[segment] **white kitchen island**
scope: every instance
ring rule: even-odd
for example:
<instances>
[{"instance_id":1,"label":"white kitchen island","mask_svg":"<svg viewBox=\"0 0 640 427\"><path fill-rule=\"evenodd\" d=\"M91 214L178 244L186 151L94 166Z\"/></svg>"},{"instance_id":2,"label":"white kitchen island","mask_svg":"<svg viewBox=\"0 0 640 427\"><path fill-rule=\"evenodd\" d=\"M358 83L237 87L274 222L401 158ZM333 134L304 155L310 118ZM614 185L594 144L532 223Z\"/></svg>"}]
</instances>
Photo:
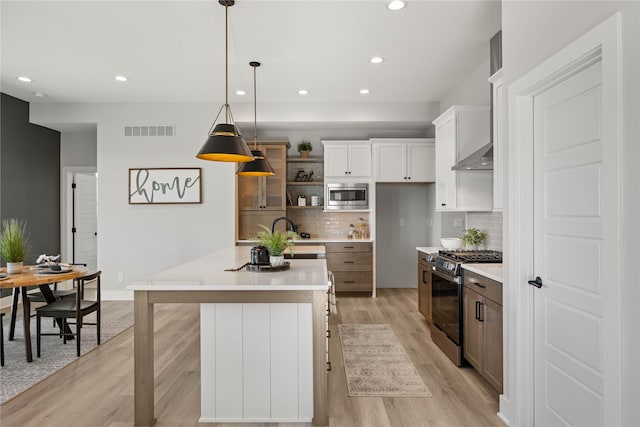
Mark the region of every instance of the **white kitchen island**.
<instances>
[{"instance_id":1,"label":"white kitchen island","mask_svg":"<svg viewBox=\"0 0 640 427\"><path fill-rule=\"evenodd\" d=\"M249 260L250 246L238 246L223 249L155 275L145 281L132 284L127 288L134 291L135 377L135 425L150 426L155 422L154 405L153 303L199 303L201 307L201 422L311 422L315 425L327 425L326 321L328 280L323 246L296 246L296 254L321 254L321 259L290 259L290 270L275 272L223 271L230 268L239 267Z\"/></svg>"}]
</instances>

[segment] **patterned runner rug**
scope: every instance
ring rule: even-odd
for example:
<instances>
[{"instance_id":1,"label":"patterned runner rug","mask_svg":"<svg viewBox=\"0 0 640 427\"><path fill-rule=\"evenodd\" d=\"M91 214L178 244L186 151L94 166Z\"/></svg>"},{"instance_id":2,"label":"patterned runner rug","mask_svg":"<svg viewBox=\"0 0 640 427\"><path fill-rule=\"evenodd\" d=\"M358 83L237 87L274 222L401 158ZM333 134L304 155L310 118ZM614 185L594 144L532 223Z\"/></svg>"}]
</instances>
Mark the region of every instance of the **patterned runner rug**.
<instances>
[{"instance_id":1,"label":"patterned runner rug","mask_svg":"<svg viewBox=\"0 0 640 427\"><path fill-rule=\"evenodd\" d=\"M32 342L33 362L26 363L24 336L22 319L17 319L15 337L14 341L8 341L9 329L9 321L5 321L5 366L0 368L0 405L4 403L43 380L65 366L77 359L75 341L68 341L65 346L62 339L54 336L42 336L41 357L37 358L36 347L36 321L33 317L30 324ZM133 319L125 320L101 320L101 345L133 325ZM96 347L96 327L92 325L87 325L82 328L81 351L81 357ZM42 332L55 332L50 318L42 318ZM86 321L93 321L93 314ZM9 316L5 316L4 320L8 320ZM75 330L75 325L70 327Z\"/></svg>"},{"instance_id":2,"label":"patterned runner rug","mask_svg":"<svg viewBox=\"0 0 640 427\"><path fill-rule=\"evenodd\" d=\"M433 397L416 369L408 357L399 341L388 324L339 324L339 330L349 396L404 397Z\"/></svg>"}]
</instances>

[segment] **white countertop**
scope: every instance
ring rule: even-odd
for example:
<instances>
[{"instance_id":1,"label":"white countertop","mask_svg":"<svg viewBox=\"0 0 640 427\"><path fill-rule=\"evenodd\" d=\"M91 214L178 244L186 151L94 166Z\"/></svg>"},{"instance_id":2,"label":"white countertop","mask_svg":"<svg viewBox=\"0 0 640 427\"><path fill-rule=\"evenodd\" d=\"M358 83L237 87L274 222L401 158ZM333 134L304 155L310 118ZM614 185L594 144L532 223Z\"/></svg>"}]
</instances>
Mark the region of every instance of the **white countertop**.
<instances>
[{"instance_id":1,"label":"white countertop","mask_svg":"<svg viewBox=\"0 0 640 427\"><path fill-rule=\"evenodd\" d=\"M466 263L461 265L463 269L468 270L481 275L490 279L503 283L503 264L499 263Z\"/></svg>"},{"instance_id":2,"label":"white countertop","mask_svg":"<svg viewBox=\"0 0 640 427\"><path fill-rule=\"evenodd\" d=\"M291 265L289 270L277 272L250 272L245 269L235 272L224 271L225 269L238 268L250 260L250 246L232 246L214 252L154 275L144 281L136 282L126 287L131 290L178 290L182 291L195 290L201 291L210 290L256 291L269 290L326 290L328 286L326 259L288 259ZM299 254L308 253L325 254L325 246L296 246L295 253Z\"/></svg>"},{"instance_id":3,"label":"white countertop","mask_svg":"<svg viewBox=\"0 0 640 427\"><path fill-rule=\"evenodd\" d=\"M417 250L426 254L437 253L438 251L444 249L441 247L416 247Z\"/></svg>"}]
</instances>

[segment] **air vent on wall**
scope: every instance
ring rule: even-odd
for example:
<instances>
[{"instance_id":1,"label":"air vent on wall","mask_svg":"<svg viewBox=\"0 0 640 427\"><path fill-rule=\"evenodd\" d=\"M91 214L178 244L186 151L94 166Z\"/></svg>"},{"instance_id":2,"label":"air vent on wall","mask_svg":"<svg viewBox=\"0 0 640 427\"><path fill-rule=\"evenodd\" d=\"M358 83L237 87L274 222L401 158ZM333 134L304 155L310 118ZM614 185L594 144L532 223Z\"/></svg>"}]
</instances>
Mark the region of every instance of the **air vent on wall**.
<instances>
[{"instance_id":1,"label":"air vent on wall","mask_svg":"<svg viewBox=\"0 0 640 427\"><path fill-rule=\"evenodd\" d=\"M158 125L154 126L124 126L124 136L129 137L171 137L175 136L175 126L171 125Z\"/></svg>"}]
</instances>

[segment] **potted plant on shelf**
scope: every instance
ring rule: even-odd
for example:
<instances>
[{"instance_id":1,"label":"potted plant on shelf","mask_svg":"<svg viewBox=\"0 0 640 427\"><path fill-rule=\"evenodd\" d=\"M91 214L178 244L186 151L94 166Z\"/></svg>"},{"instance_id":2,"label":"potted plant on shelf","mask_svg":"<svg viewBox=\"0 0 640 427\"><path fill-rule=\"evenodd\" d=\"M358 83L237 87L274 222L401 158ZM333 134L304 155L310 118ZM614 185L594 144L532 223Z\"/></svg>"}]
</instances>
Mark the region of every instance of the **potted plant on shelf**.
<instances>
[{"instance_id":1,"label":"potted plant on shelf","mask_svg":"<svg viewBox=\"0 0 640 427\"><path fill-rule=\"evenodd\" d=\"M22 270L24 260L28 256L31 247L28 234L26 228L26 222L18 219L2 220L2 230L0 234L0 255L4 258L7 263L7 273L11 274L18 273Z\"/></svg>"},{"instance_id":2,"label":"potted plant on shelf","mask_svg":"<svg viewBox=\"0 0 640 427\"><path fill-rule=\"evenodd\" d=\"M485 243L487 238L487 233L476 228L470 228L466 230L465 229L465 233L462 238L464 245L470 249L474 250L478 249L478 246Z\"/></svg>"},{"instance_id":3,"label":"potted plant on shelf","mask_svg":"<svg viewBox=\"0 0 640 427\"><path fill-rule=\"evenodd\" d=\"M298 144L297 149L300 154L301 159L302 158L309 158L310 153L312 150L312 145L310 141L308 140L303 140L299 143Z\"/></svg>"},{"instance_id":4,"label":"potted plant on shelf","mask_svg":"<svg viewBox=\"0 0 640 427\"><path fill-rule=\"evenodd\" d=\"M295 232L289 230L284 232L276 231L271 232L271 229L261 224L259 226L265 230L263 230L258 232L258 236L255 240L258 244L267 248L270 258L270 264L273 266L281 266L284 262L284 257L283 252L288 248L291 255L294 256L294 243L293 239L300 238Z\"/></svg>"}]
</instances>

